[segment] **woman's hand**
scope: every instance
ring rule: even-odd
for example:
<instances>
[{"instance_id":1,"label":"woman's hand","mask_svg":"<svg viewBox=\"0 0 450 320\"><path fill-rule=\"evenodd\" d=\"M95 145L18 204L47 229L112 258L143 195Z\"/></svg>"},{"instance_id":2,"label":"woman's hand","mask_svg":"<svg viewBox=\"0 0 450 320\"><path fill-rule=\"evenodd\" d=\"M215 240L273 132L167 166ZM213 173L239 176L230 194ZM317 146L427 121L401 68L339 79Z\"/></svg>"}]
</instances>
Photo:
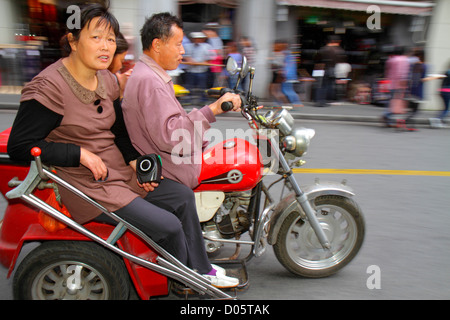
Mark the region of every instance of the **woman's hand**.
<instances>
[{"instance_id":1,"label":"woman's hand","mask_svg":"<svg viewBox=\"0 0 450 320\"><path fill-rule=\"evenodd\" d=\"M122 74L123 73L118 72L116 73L116 77L117 77L120 89L120 97L123 97L123 95L125 88L127 82L133 70L131 69L126 72Z\"/></svg>"},{"instance_id":2,"label":"woman's hand","mask_svg":"<svg viewBox=\"0 0 450 320\"><path fill-rule=\"evenodd\" d=\"M147 183L142 184L137 181L137 184L147 192L151 192L155 190L159 185L159 184L155 182Z\"/></svg>"},{"instance_id":3,"label":"woman's hand","mask_svg":"<svg viewBox=\"0 0 450 320\"><path fill-rule=\"evenodd\" d=\"M146 183L142 184L137 180L137 182L138 186L142 188L147 192L151 192L155 190L155 188L159 186L159 184L154 182L150 183ZM136 171L136 166L137 160L133 160L129 162L129 166L133 168L134 171ZM163 179L163 177L160 178Z\"/></svg>"},{"instance_id":4,"label":"woman's hand","mask_svg":"<svg viewBox=\"0 0 450 320\"><path fill-rule=\"evenodd\" d=\"M89 151L81 147L80 152L80 164L81 164L86 167L93 173L95 181L96 180L104 180L107 178L108 172L107 168L102 159L96 155Z\"/></svg>"}]
</instances>

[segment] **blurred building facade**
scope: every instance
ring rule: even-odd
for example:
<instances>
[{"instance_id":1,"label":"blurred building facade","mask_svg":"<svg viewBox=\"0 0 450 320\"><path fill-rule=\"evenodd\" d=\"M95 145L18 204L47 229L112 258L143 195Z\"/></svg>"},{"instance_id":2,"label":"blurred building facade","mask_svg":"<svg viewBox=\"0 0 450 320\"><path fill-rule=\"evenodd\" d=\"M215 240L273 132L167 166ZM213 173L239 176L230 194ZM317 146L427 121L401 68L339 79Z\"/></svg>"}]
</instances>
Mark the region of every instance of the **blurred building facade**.
<instances>
[{"instance_id":1,"label":"blurred building facade","mask_svg":"<svg viewBox=\"0 0 450 320\"><path fill-rule=\"evenodd\" d=\"M264 97L267 93L267 87L272 77L269 62L274 41L286 39L298 52L300 74L311 74L316 62L314 57L329 35L335 34L341 37L343 47L353 68L354 80L367 81L382 76L384 61L395 46L420 47L425 49L427 62L434 74L444 71L450 59L450 44L446 39L450 31L450 0L425 1L411 0L407 1L383 0L126 0L110 0L111 9L121 24L122 31L131 42L130 59L137 59L141 51L139 31L146 18L157 12L168 11L183 17L186 31L200 31L204 24L214 21L220 25L220 35L224 41L237 40L242 36L249 36L256 48L256 64L257 74L254 87L255 94ZM18 86L59 57L59 41L70 13L66 11L70 4L80 5L89 1L57 0L0 0L0 48L2 85ZM428 104L424 107L431 108L440 103L435 99L436 82L427 86ZM14 66L18 56L24 62Z\"/></svg>"}]
</instances>

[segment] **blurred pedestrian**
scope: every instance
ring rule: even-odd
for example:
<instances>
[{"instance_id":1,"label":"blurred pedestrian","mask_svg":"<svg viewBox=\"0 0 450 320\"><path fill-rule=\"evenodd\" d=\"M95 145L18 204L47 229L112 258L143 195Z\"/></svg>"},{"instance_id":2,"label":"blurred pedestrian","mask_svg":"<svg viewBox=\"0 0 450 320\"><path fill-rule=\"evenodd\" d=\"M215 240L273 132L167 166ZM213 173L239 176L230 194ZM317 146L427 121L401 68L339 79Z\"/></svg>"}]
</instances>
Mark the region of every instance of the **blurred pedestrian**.
<instances>
[{"instance_id":1,"label":"blurred pedestrian","mask_svg":"<svg viewBox=\"0 0 450 320\"><path fill-rule=\"evenodd\" d=\"M237 63L240 68L242 65L242 56L238 49L236 42L232 41L228 43L226 48L227 52L227 58L232 57ZM234 88L237 83L238 78L239 74L230 75L226 70L224 72L228 82L228 87L230 88ZM240 82L238 88L236 89L241 90L242 90L242 82Z\"/></svg>"},{"instance_id":2,"label":"blurred pedestrian","mask_svg":"<svg viewBox=\"0 0 450 320\"><path fill-rule=\"evenodd\" d=\"M189 66L188 71L187 81L186 85L193 95L194 100L199 99L201 103L205 102L206 98L203 92L207 87L207 79L210 60L212 59L212 48L210 44L206 43L207 37L203 32L192 32L190 35L192 43L189 44L186 48L186 54L184 58L188 63Z\"/></svg>"},{"instance_id":3,"label":"blurred pedestrian","mask_svg":"<svg viewBox=\"0 0 450 320\"><path fill-rule=\"evenodd\" d=\"M295 84L299 83L297 69L297 58L290 48L284 51L285 60L284 61L284 69L285 79L281 86L282 93L286 96L291 104L295 107L304 107L297 93L294 88Z\"/></svg>"},{"instance_id":4,"label":"blurred pedestrian","mask_svg":"<svg viewBox=\"0 0 450 320\"><path fill-rule=\"evenodd\" d=\"M404 48L400 47L396 49L393 55L388 58L385 68L385 76L389 82L390 98L387 103L386 110L382 116L386 126L390 127L394 125L391 115L404 113L406 109L406 104L405 97L408 87L410 68L409 58L404 53Z\"/></svg>"},{"instance_id":5,"label":"blurred pedestrian","mask_svg":"<svg viewBox=\"0 0 450 320\"><path fill-rule=\"evenodd\" d=\"M347 96L348 84L350 82L349 75L352 70L351 65L347 61L347 56L341 56L338 62L335 67L336 90L336 97L337 101L341 102L346 100Z\"/></svg>"},{"instance_id":6,"label":"blurred pedestrian","mask_svg":"<svg viewBox=\"0 0 450 320\"><path fill-rule=\"evenodd\" d=\"M341 41L339 37L334 35L329 37L326 45L319 50L319 60L323 63L324 67L324 72L320 87L318 89L317 100L318 98L317 104L320 108L326 106L327 102L331 100L335 100L335 69L336 63L340 61L341 57L345 54L344 50L340 47Z\"/></svg>"},{"instance_id":7,"label":"blurred pedestrian","mask_svg":"<svg viewBox=\"0 0 450 320\"><path fill-rule=\"evenodd\" d=\"M223 41L218 35L217 31L219 27L218 23L209 23L205 25L202 31L207 37L207 43L211 45L211 65L208 71L207 88L221 86L220 77L223 70L223 64L224 54Z\"/></svg>"},{"instance_id":8,"label":"blurred pedestrian","mask_svg":"<svg viewBox=\"0 0 450 320\"><path fill-rule=\"evenodd\" d=\"M446 116L448 115L450 102L450 62L447 67L447 69L443 78L440 90L440 95L442 99L444 104L444 108L443 109L439 114L437 118L431 118L430 121L430 125L435 128L439 128L444 127L443 121Z\"/></svg>"},{"instance_id":9,"label":"blurred pedestrian","mask_svg":"<svg viewBox=\"0 0 450 320\"><path fill-rule=\"evenodd\" d=\"M240 40L239 47L240 45L240 50L243 56L245 56L247 59L248 64L253 67L256 67L256 50L249 37L245 36L242 36ZM250 77L249 73L243 80L243 87L246 91L247 90L249 86Z\"/></svg>"},{"instance_id":10,"label":"blurred pedestrian","mask_svg":"<svg viewBox=\"0 0 450 320\"><path fill-rule=\"evenodd\" d=\"M176 70L178 74L178 79L177 84L187 86L188 80L187 81L188 77L189 66L183 63L181 63ZM191 41L187 35L184 35L183 38L182 42L183 48L187 48L191 45ZM185 62L187 61L182 61Z\"/></svg>"},{"instance_id":11,"label":"blurred pedestrian","mask_svg":"<svg viewBox=\"0 0 450 320\"><path fill-rule=\"evenodd\" d=\"M272 72L272 80L269 86L269 90L271 95L275 98L277 103L289 103L289 101L282 91L281 88L282 83L286 80L285 69L285 59L284 50L286 46L285 42L280 41L276 41L273 46L273 51L270 60Z\"/></svg>"},{"instance_id":12,"label":"blurred pedestrian","mask_svg":"<svg viewBox=\"0 0 450 320\"><path fill-rule=\"evenodd\" d=\"M230 11L226 10L220 14L219 23L219 35L222 40L226 43L227 43L233 39L233 29L232 22L230 16Z\"/></svg>"},{"instance_id":13,"label":"blurred pedestrian","mask_svg":"<svg viewBox=\"0 0 450 320\"><path fill-rule=\"evenodd\" d=\"M410 60L411 64L410 69L410 77L409 92L407 100L408 100L409 104L408 106L409 112L405 119L405 128L411 131L417 130L412 125L413 121L413 117L417 114L419 107L420 103L423 99L424 95L424 81L428 81L426 76L427 72L427 66L424 62L424 53L422 49L415 51Z\"/></svg>"}]
</instances>

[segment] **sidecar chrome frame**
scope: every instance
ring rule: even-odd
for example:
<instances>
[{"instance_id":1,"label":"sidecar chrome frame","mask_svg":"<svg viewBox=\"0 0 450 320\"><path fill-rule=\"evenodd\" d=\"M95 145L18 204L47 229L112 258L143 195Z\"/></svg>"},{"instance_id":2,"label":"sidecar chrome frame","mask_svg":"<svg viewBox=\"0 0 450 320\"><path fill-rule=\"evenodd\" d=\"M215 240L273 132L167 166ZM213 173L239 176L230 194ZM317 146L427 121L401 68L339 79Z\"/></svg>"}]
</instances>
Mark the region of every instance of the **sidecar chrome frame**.
<instances>
[{"instance_id":1,"label":"sidecar chrome frame","mask_svg":"<svg viewBox=\"0 0 450 320\"><path fill-rule=\"evenodd\" d=\"M36 161L31 161L29 173L23 182L18 186L5 194L8 199L20 199L37 208L97 243L127 259L135 263L172 279L177 280L200 294L205 294L218 299L235 299L233 297L215 287L203 276L185 266L140 230L105 208L79 190L74 187L40 164L40 159L36 158ZM47 178L64 187L75 194L83 200L94 206L113 219L118 223L108 238L105 240L49 205L38 197L32 194L35 189L42 183L46 183L42 178ZM128 230L137 235L158 253L156 263L145 260L127 252L115 246L116 241Z\"/></svg>"}]
</instances>

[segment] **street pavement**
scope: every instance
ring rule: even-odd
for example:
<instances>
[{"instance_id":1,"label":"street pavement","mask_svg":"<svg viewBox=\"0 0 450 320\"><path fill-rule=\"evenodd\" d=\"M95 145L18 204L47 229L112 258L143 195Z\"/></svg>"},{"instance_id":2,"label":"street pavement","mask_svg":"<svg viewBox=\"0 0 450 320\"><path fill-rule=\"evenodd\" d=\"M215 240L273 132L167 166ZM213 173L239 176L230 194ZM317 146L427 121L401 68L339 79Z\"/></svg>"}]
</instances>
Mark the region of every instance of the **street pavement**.
<instances>
[{"instance_id":1,"label":"street pavement","mask_svg":"<svg viewBox=\"0 0 450 320\"><path fill-rule=\"evenodd\" d=\"M248 289L238 294L238 298L242 300L374 300L411 300L450 299L449 277L450 261L447 248L449 244L448 228L450 224L448 212L449 202L449 181L446 176L396 175L375 172L387 169L425 173L450 171L448 159L450 155L448 146L448 130L421 130L419 134L390 134L391 130L381 129L380 118L385 109L370 105L345 104L319 108L307 103L305 107L295 108L291 112L296 119L305 119L305 123L317 133L304 160L308 162L303 169L331 168L344 169L373 169L373 174L324 173L318 172L313 174L295 173L301 185L311 185L318 177L322 181L340 181L345 179L356 194L355 199L363 210L366 218L367 232L363 249L353 261L335 276L319 279L307 279L294 277L278 262L272 250L267 250L266 254L249 262L248 269L251 284ZM239 113L227 113L214 126L222 132L227 129L242 128L242 118ZM12 300L12 278L6 279L6 271L0 267L0 300ZM0 112L0 129L5 129L12 124L15 112ZM369 287L373 274L372 267L379 267L380 288ZM428 117L433 117L437 111L422 112L417 115L426 126ZM0 221L6 204L0 195ZM278 199L282 188L272 190L274 199ZM261 102L266 106L271 106L271 102Z\"/></svg>"},{"instance_id":2,"label":"street pavement","mask_svg":"<svg viewBox=\"0 0 450 320\"><path fill-rule=\"evenodd\" d=\"M312 120L343 121L378 124L383 124L382 119L382 115L385 110L383 107L369 104L357 104L349 102L337 103L330 104L326 107L316 107L313 102L305 102L303 107L297 107L287 106L290 110L291 115L296 119ZM14 94L0 94L0 109L17 109L19 104L20 95ZM429 119L437 116L439 110L419 110L414 119L414 125L419 126L429 126ZM260 101L260 104L266 107L279 107L279 104L269 101ZM221 116L230 117L240 117L240 114L230 112ZM195 106L186 106L185 108L188 112ZM399 120L404 116L398 115ZM450 128L447 124L446 128Z\"/></svg>"},{"instance_id":3,"label":"street pavement","mask_svg":"<svg viewBox=\"0 0 450 320\"><path fill-rule=\"evenodd\" d=\"M286 106L289 110L294 119L302 120L342 121L384 125L382 116L385 111L384 107L368 104L357 104L349 102L332 103L325 107L316 107L313 102L305 102L303 107ZM419 110L413 120L413 125L418 127L425 126L429 127L430 125L429 119L436 117L439 111L437 110ZM269 101L261 101L260 104L266 107L280 107L277 104ZM240 117L240 115L232 112L223 115L229 117ZM392 118L404 119L404 115L396 115Z\"/></svg>"}]
</instances>

